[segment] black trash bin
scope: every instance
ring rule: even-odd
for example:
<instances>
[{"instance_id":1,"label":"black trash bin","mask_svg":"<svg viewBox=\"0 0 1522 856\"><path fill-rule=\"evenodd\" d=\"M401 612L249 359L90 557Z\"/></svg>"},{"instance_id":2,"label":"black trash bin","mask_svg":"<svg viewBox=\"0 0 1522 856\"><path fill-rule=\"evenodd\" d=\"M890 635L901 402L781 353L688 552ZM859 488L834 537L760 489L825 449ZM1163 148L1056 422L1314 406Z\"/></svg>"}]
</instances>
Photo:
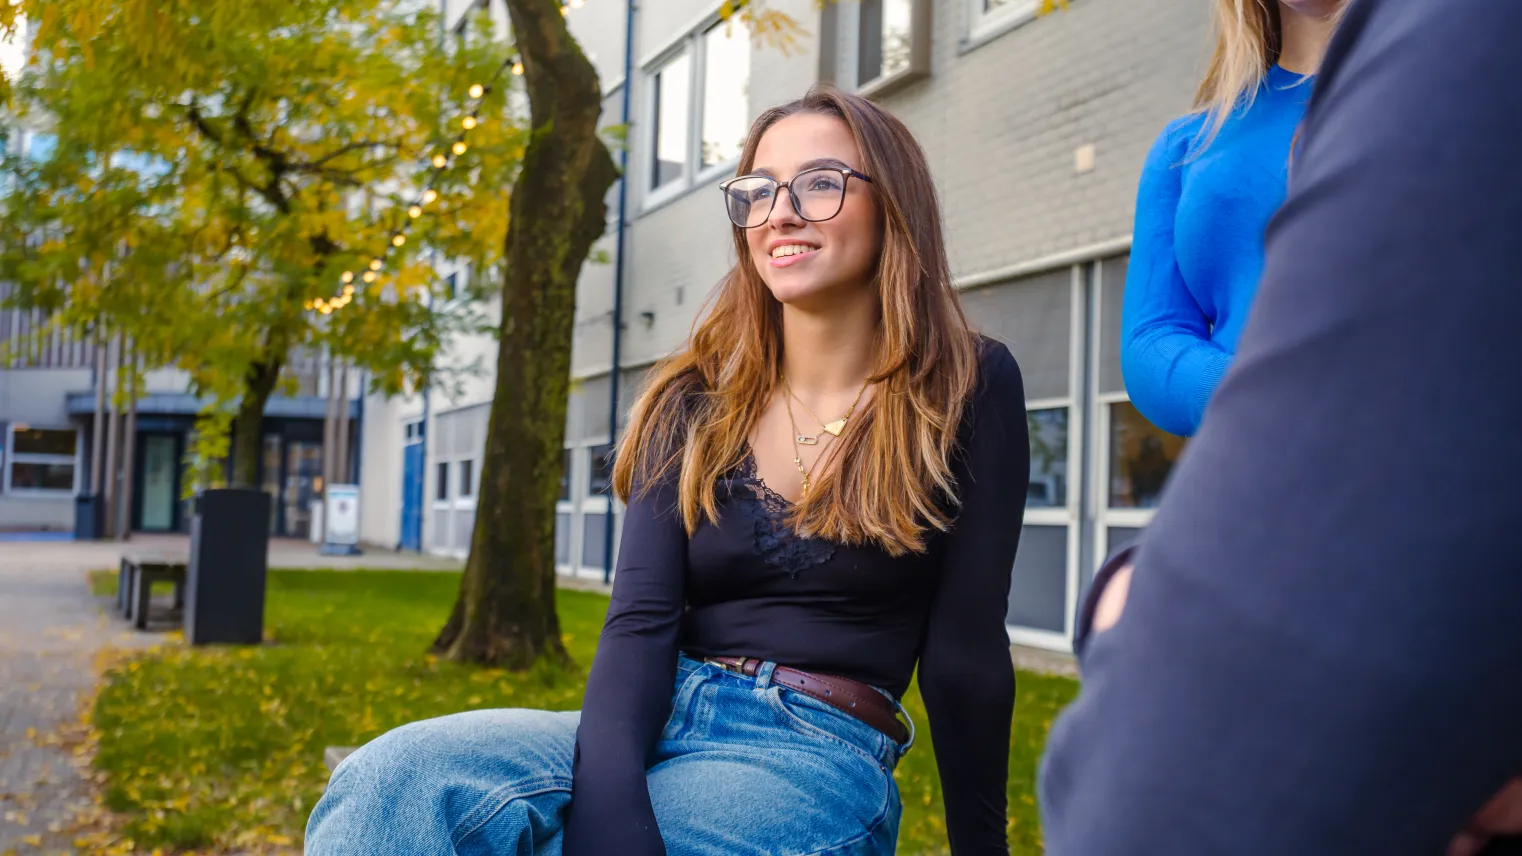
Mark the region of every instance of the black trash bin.
<instances>
[{"instance_id":1,"label":"black trash bin","mask_svg":"<svg viewBox=\"0 0 1522 856\"><path fill-rule=\"evenodd\" d=\"M185 635L190 644L259 644L262 640L269 539L270 496L258 489L220 489L204 491L194 500L184 619Z\"/></svg>"},{"instance_id":2,"label":"black trash bin","mask_svg":"<svg viewBox=\"0 0 1522 856\"><path fill-rule=\"evenodd\" d=\"M86 494L82 494L76 497L74 527L74 536L76 540L96 540L104 537L105 507L102 497Z\"/></svg>"}]
</instances>

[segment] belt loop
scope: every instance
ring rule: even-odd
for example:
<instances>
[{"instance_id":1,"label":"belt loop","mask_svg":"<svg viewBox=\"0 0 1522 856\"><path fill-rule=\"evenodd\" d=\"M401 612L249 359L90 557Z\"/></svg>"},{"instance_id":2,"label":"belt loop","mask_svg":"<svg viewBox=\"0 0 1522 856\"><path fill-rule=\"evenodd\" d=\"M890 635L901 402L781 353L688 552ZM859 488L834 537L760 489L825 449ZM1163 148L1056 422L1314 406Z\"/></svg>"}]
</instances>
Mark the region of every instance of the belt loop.
<instances>
[{"instance_id":1,"label":"belt loop","mask_svg":"<svg viewBox=\"0 0 1522 856\"><path fill-rule=\"evenodd\" d=\"M763 661L755 673L756 685L758 689L764 690L770 687L773 673L777 666L776 663L769 661Z\"/></svg>"}]
</instances>

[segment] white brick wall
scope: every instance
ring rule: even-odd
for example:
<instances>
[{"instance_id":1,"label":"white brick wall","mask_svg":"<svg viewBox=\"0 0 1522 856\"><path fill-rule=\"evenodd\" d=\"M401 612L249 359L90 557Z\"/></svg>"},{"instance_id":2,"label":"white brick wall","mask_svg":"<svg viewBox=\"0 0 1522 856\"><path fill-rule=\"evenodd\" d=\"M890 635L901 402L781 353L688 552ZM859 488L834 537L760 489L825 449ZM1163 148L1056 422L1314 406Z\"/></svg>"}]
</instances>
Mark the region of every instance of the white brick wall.
<instances>
[{"instance_id":1,"label":"white brick wall","mask_svg":"<svg viewBox=\"0 0 1522 856\"><path fill-rule=\"evenodd\" d=\"M941 190L955 275L966 276L1129 234L1141 162L1156 135L1171 118L1186 110L1208 53L1209 5L1199 0L1073 0L1069 9L1024 24L964 53L969 8L963 0L939 0L935 4L931 77L881 101L912 128L926 149ZM1074 173L1074 149L1087 144L1095 146L1095 167L1090 173Z\"/></svg>"}]
</instances>

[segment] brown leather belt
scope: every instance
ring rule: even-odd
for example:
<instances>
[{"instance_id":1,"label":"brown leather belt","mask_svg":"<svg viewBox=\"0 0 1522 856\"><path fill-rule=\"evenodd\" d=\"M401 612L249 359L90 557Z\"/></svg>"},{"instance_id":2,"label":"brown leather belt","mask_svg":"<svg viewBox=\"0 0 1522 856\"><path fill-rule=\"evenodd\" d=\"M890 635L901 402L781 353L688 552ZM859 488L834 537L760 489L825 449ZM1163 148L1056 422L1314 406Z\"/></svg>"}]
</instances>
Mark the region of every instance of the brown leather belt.
<instances>
[{"instance_id":1,"label":"brown leather belt","mask_svg":"<svg viewBox=\"0 0 1522 856\"><path fill-rule=\"evenodd\" d=\"M881 732L900 745L906 743L910 736L907 726L898 718L896 705L884 694L865 684L838 676L821 675L777 665L772 673L772 683L809 696L855 718ZM753 677L764 661L755 658L733 657L710 657L705 660L732 672Z\"/></svg>"}]
</instances>

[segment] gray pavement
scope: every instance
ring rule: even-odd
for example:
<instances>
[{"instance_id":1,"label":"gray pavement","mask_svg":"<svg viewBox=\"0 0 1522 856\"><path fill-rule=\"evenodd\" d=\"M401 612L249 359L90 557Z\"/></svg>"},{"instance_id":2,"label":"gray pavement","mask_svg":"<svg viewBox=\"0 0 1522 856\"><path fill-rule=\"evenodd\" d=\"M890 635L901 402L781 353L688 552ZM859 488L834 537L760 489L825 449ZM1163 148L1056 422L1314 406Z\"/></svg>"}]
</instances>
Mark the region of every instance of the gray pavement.
<instances>
[{"instance_id":1,"label":"gray pavement","mask_svg":"<svg viewBox=\"0 0 1522 856\"><path fill-rule=\"evenodd\" d=\"M91 805L92 795L82 774L84 761L75 757L73 747L84 734L80 724L81 707L94 684L96 654L110 647L127 648L147 646L159 637L129 632L123 622L110 620L90 594L84 574L76 570L12 562L7 548L0 560L0 854L20 854L73 852L69 827L77 809Z\"/></svg>"}]
</instances>

